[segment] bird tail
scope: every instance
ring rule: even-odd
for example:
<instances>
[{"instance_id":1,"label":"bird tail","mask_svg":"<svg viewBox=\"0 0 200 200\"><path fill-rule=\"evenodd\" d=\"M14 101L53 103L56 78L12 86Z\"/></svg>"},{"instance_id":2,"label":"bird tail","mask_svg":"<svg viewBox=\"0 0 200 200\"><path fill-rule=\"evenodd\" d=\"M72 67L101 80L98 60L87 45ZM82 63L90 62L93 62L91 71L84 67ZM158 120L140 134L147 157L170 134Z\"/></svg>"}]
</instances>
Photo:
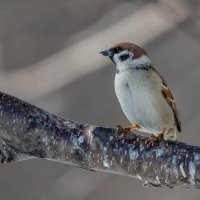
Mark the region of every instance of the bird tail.
<instances>
[{"instance_id":1,"label":"bird tail","mask_svg":"<svg viewBox=\"0 0 200 200\"><path fill-rule=\"evenodd\" d=\"M171 127L171 129L170 127L164 135L164 140L169 140L176 141L177 139L177 133L179 132L176 127Z\"/></svg>"}]
</instances>

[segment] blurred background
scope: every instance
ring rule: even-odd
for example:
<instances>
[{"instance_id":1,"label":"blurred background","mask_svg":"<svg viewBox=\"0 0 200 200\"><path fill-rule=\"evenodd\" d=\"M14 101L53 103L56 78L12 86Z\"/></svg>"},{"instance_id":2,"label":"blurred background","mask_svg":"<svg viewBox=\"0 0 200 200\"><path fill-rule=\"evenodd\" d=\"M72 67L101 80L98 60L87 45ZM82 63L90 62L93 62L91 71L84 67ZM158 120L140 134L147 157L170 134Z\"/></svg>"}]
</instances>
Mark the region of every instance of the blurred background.
<instances>
[{"instance_id":1,"label":"blurred background","mask_svg":"<svg viewBox=\"0 0 200 200\"><path fill-rule=\"evenodd\" d=\"M0 90L25 100L55 114L78 121L92 124L113 127L117 124L128 125L129 123L122 112L115 96L113 82L115 71L114 65L107 59L99 55L100 51L111 46L116 43L126 41L133 42L142 46L147 50L154 64L165 78L173 92L181 114L183 130L180 140L194 145L200 145L199 123L200 119L200 65L200 0L139 0L135 1L127 0L22 0L0 0ZM142 186L142 182L133 178L88 171L58 163L42 160L30 160L18 163L0 166L0 200L56 200L120 200L145 199L152 200L156 199L199 200L199 191L190 189L146 188Z\"/></svg>"}]
</instances>

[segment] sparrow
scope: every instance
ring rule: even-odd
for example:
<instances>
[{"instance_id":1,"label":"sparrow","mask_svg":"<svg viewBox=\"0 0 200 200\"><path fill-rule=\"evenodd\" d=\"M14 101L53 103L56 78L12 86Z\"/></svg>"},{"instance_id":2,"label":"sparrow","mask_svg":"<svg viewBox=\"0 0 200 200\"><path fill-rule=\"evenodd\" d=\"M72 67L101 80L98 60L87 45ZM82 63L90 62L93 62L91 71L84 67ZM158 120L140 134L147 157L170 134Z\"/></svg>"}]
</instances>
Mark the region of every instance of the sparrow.
<instances>
[{"instance_id":1,"label":"sparrow","mask_svg":"<svg viewBox=\"0 0 200 200\"><path fill-rule=\"evenodd\" d=\"M115 81L114 82L116 95L118 99L123 111L128 119L132 125L123 130L130 131L136 129L142 132L150 133L154 139L159 141L161 138L165 140L177 140L177 133L181 132L181 123L179 114L176 103L171 92L162 76L158 72L152 64L150 59L146 51L142 48L134 44L125 42L126 43L120 43L106 50L99 52L104 56L109 57L116 67ZM119 128L123 128L120 125Z\"/></svg>"}]
</instances>

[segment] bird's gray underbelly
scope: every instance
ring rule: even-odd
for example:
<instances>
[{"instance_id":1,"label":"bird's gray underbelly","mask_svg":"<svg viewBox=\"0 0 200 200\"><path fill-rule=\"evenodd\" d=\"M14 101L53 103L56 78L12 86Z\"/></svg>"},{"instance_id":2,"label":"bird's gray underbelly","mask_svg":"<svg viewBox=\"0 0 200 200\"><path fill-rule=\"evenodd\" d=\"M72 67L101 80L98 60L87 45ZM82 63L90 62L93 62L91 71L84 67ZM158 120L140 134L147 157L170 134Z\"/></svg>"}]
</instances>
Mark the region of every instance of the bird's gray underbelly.
<instances>
[{"instance_id":1,"label":"bird's gray underbelly","mask_svg":"<svg viewBox=\"0 0 200 200\"><path fill-rule=\"evenodd\" d=\"M160 89L155 86L151 83L133 80L134 77L129 78L128 80L121 76L116 75L115 82L115 91L121 106L125 114L131 123L139 125L141 127L141 131L157 134L161 133L164 128L168 128L174 126L174 115L167 102L163 97L161 91L157 91ZM140 76L135 78L141 78Z\"/></svg>"}]
</instances>

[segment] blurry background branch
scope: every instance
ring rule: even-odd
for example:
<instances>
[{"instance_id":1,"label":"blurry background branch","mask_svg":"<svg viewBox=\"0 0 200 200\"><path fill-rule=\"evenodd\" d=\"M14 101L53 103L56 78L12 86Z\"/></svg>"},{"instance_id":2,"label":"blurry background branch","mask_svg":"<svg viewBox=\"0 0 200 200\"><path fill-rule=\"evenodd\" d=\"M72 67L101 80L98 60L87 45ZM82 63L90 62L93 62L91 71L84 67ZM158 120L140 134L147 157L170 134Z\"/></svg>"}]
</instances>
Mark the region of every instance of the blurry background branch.
<instances>
[{"instance_id":1,"label":"blurry background branch","mask_svg":"<svg viewBox=\"0 0 200 200\"><path fill-rule=\"evenodd\" d=\"M129 137L119 138L116 129L97 127L68 120L58 117L32 105L24 102L16 98L0 92L0 138L3 143L1 150L2 160L3 163L33 158L41 158L73 165L90 170L96 170L134 177L145 181L145 185L157 187L165 186L170 187L183 187L200 188L200 147L191 146L183 143L167 141L164 141L152 147L148 145L147 138L134 134Z\"/></svg>"},{"instance_id":2,"label":"blurry background branch","mask_svg":"<svg viewBox=\"0 0 200 200\"><path fill-rule=\"evenodd\" d=\"M104 49L112 44L118 43L120 41L135 41L142 46L159 36L163 33L170 30L189 16L189 10L180 0L176 0L172 3L171 1L161 1L155 5L154 3L146 5L140 9L135 8L135 12L131 9L124 18L123 10L129 7L131 4L122 4L113 9L111 13L107 16L105 16L90 28L72 36L70 40L70 45L51 56L25 69L18 69L8 73L5 80L4 74L0 74L0 84L7 88L10 93L20 95L27 99L36 98L51 92L66 84L68 84L77 79L100 68L107 63L97 56L101 49ZM123 16L115 22L108 23L116 13ZM29 89L33 84L35 87L30 91ZM67 64L67 73L64 73L66 69L66 62ZM170 16L165 14L170 11ZM57 79L53 78L57 73ZM19 82L16 87L15 82ZM104 26L101 30L102 23Z\"/></svg>"}]
</instances>

